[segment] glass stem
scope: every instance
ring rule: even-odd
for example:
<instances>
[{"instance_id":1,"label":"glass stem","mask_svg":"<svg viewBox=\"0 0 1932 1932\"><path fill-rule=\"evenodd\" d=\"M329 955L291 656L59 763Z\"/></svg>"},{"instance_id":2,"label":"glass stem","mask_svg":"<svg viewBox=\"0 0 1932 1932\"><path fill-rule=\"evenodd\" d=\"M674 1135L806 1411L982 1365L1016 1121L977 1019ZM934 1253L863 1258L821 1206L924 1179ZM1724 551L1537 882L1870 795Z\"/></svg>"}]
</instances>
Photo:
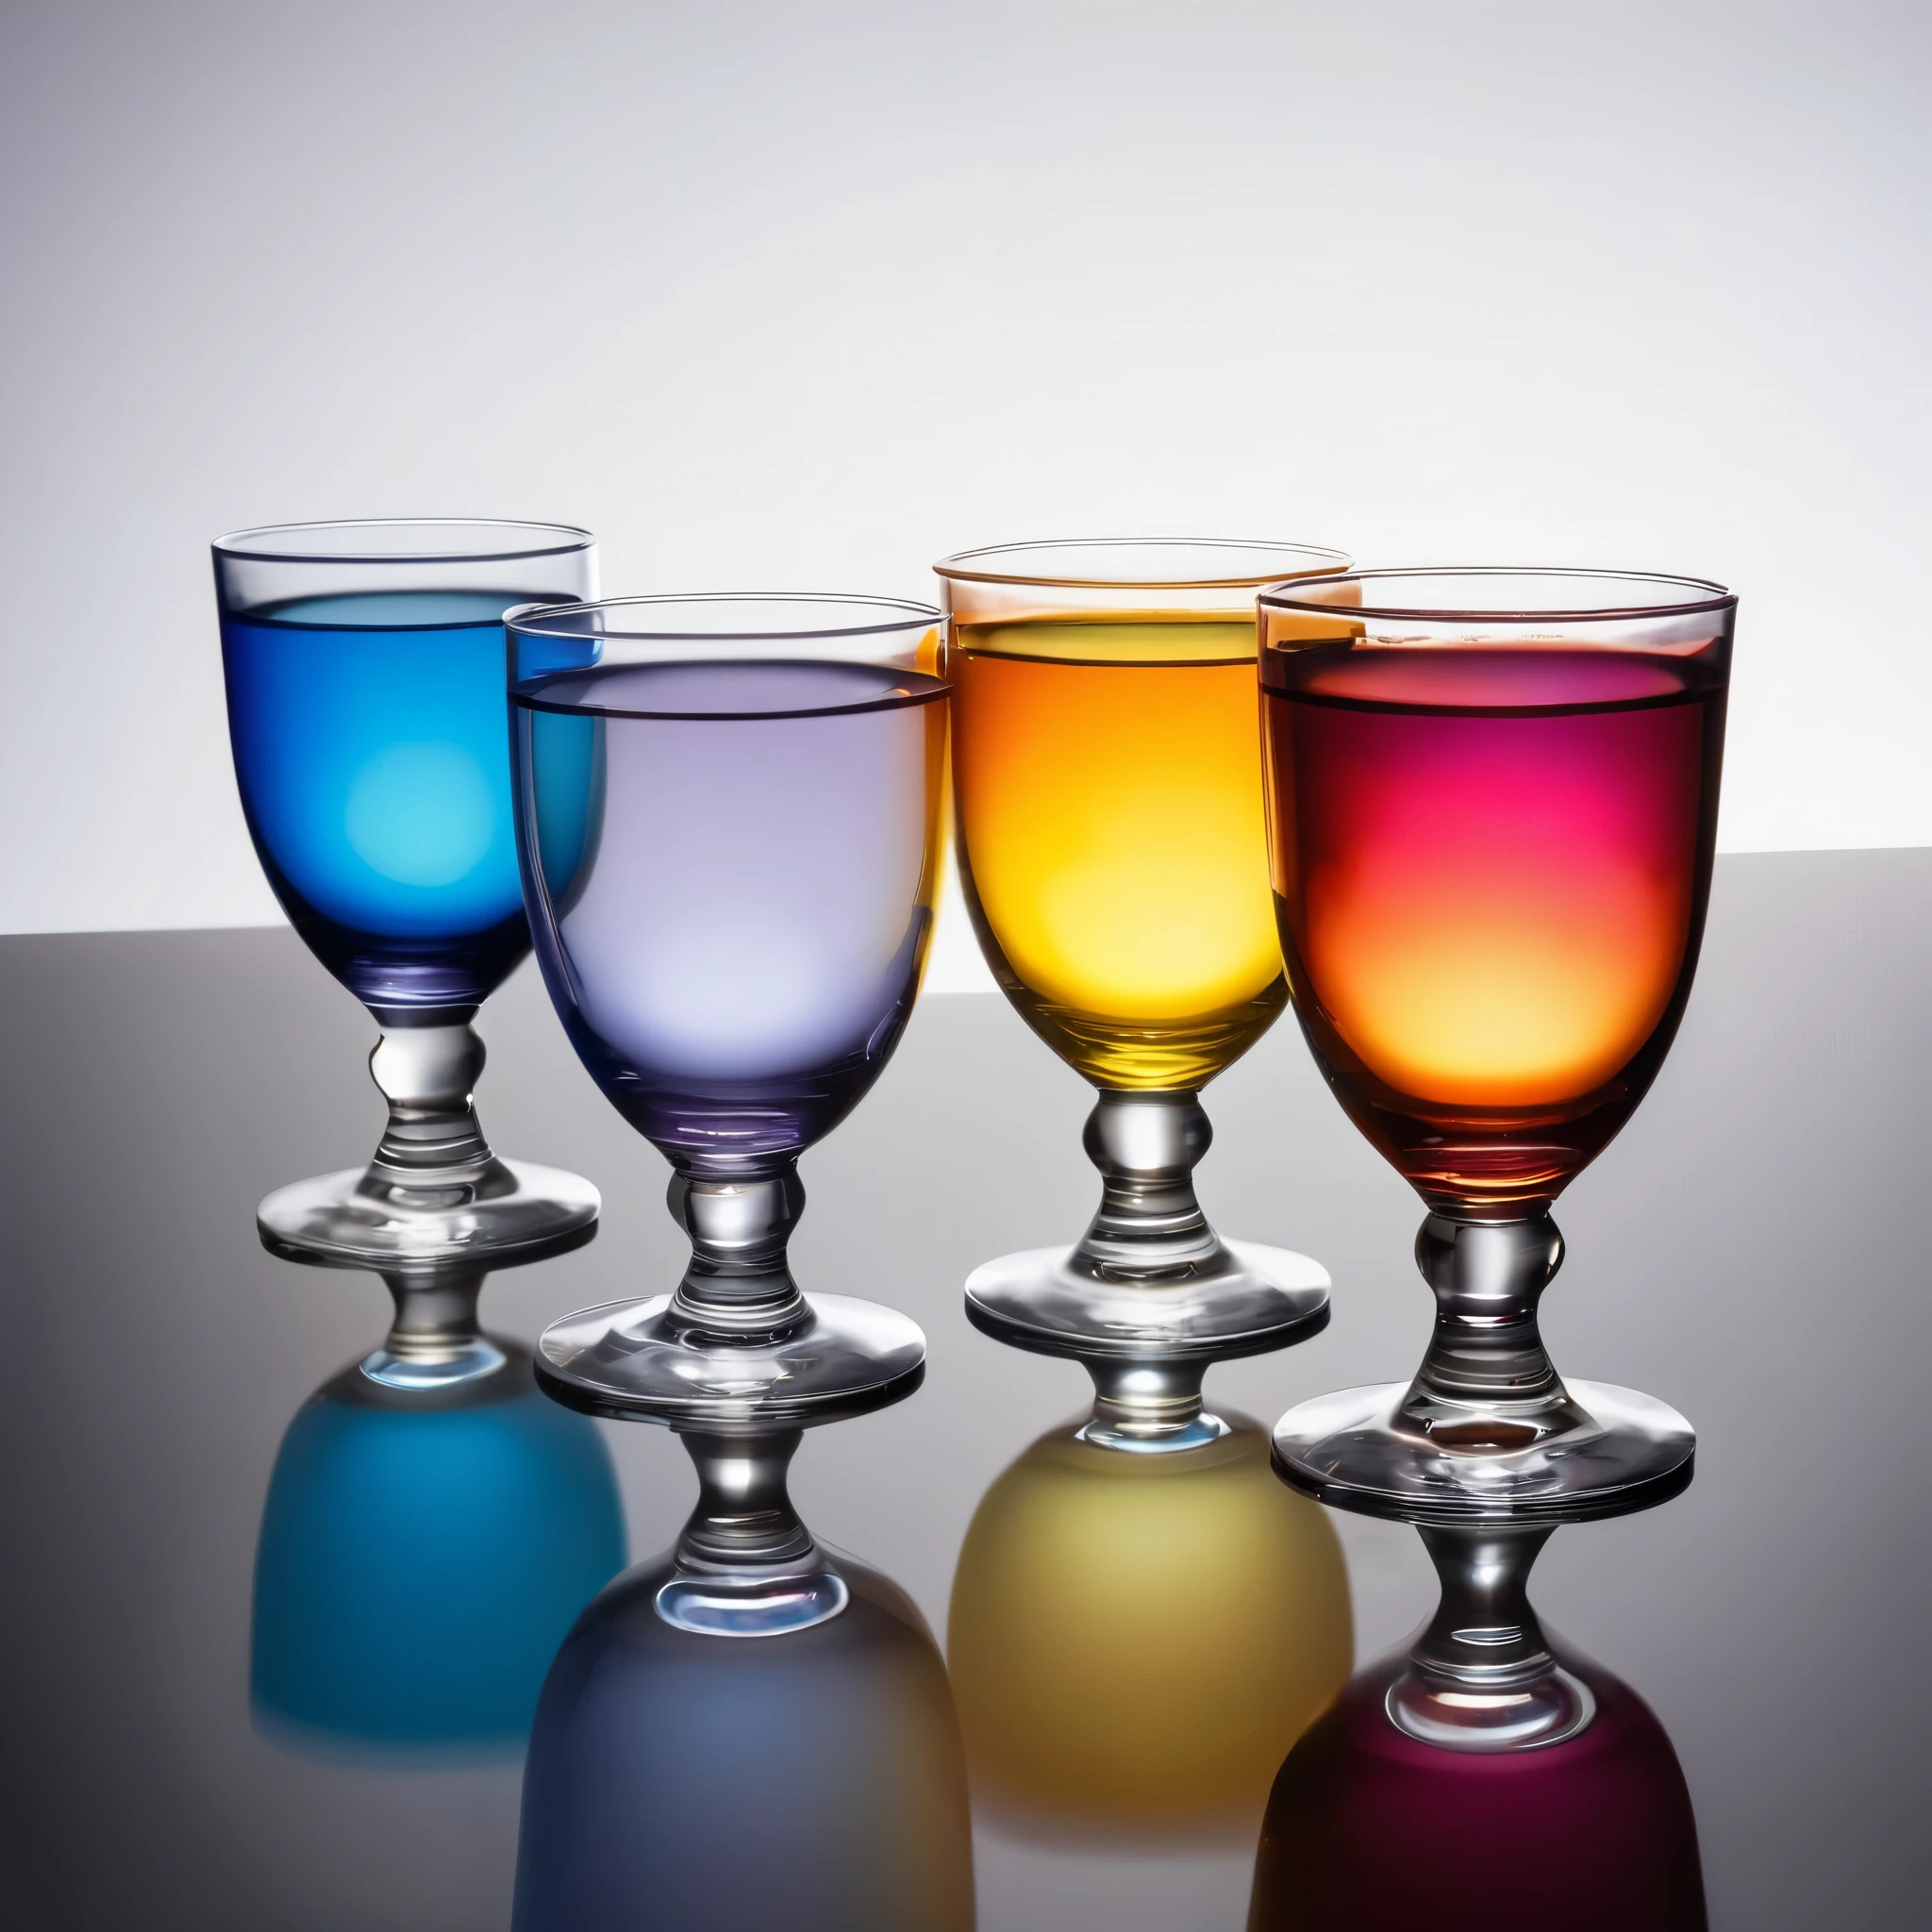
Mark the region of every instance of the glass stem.
<instances>
[{"instance_id":1,"label":"glass stem","mask_svg":"<svg viewBox=\"0 0 1932 1932\"><path fill-rule=\"evenodd\" d=\"M788 1240L804 1208L805 1191L793 1161L789 1160L775 1174L724 1178L682 1171L674 1174L668 1192L669 1209L691 1239L692 1255L668 1310L673 1323L691 1334L727 1341L778 1336L803 1320L809 1309L789 1269Z\"/></svg>"},{"instance_id":2,"label":"glass stem","mask_svg":"<svg viewBox=\"0 0 1932 1932\"><path fill-rule=\"evenodd\" d=\"M416 1021L396 1013L379 1016L384 1031L370 1058L371 1074L389 1105L389 1120L370 1172L375 1180L400 1188L445 1187L472 1183L481 1177L493 1159L474 1107L474 1090L487 1058L484 1044L471 1024L475 1008L453 1013L444 1010Z\"/></svg>"},{"instance_id":3,"label":"glass stem","mask_svg":"<svg viewBox=\"0 0 1932 1932\"><path fill-rule=\"evenodd\" d=\"M1081 1440L1102 1446L1143 1451L1191 1448L1229 1433L1225 1423L1205 1414L1202 1385L1208 1363L1203 1359L1151 1359L1109 1358L1095 1355L1083 1358L1096 1390L1091 1417L1079 1432Z\"/></svg>"},{"instance_id":4,"label":"glass stem","mask_svg":"<svg viewBox=\"0 0 1932 1932\"><path fill-rule=\"evenodd\" d=\"M1423 1527L1420 1532L1437 1571L1441 1592L1436 1615L1411 1649L1406 1671L1390 1687L1385 1708L1397 1727L1424 1742L1460 1751L1495 1752L1535 1748L1578 1735L1594 1715L1594 1698L1585 1684L1557 1665L1527 1596L1528 1575L1552 1528L1550 1526Z\"/></svg>"},{"instance_id":5,"label":"glass stem","mask_svg":"<svg viewBox=\"0 0 1932 1932\"><path fill-rule=\"evenodd\" d=\"M678 1430L698 1473L701 1496L676 1545L674 1574L658 1589L653 1601L658 1616L674 1626L703 1637L759 1638L805 1630L842 1613L851 1593L798 1516L789 1498L785 1477L803 1431L791 1428L744 1433Z\"/></svg>"},{"instance_id":6,"label":"glass stem","mask_svg":"<svg viewBox=\"0 0 1932 1932\"><path fill-rule=\"evenodd\" d=\"M1224 1254L1195 1196L1191 1172L1211 1144L1211 1127L1195 1091L1135 1091L1103 1089L1086 1124L1083 1145L1102 1176L1102 1204L1071 1258L1074 1268L1109 1279L1158 1281L1181 1279L1211 1269Z\"/></svg>"},{"instance_id":7,"label":"glass stem","mask_svg":"<svg viewBox=\"0 0 1932 1932\"><path fill-rule=\"evenodd\" d=\"M774 1574L810 1571L819 1560L816 1543L791 1503L787 1484L788 1468L802 1439L802 1429L790 1429L751 1437L680 1430L680 1438L697 1471L700 1498L678 1541L676 1556L679 1569L694 1574Z\"/></svg>"},{"instance_id":8,"label":"glass stem","mask_svg":"<svg viewBox=\"0 0 1932 1932\"><path fill-rule=\"evenodd\" d=\"M1562 1384L1541 1339L1536 1311L1541 1295L1561 1264L1565 1245L1553 1219L1545 1212L1516 1222L1474 1222L1431 1213L1424 1223L1415 1244L1417 1265L1437 1297L1436 1328L1409 1397L1487 1409L1507 1405L1539 1406L1564 1399Z\"/></svg>"},{"instance_id":9,"label":"glass stem","mask_svg":"<svg viewBox=\"0 0 1932 1932\"><path fill-rule=\"evenodd\" d=\"M384 1345L389 1352L401 1359L431 1363L454 1360L479 1339L478 1299L489 1271L484 1267L444 1267L432 1270L389 1271L382 1274L394 1303L394 1320Z\"/></svg>"},{"instance_id":10,"label":"glass stem","mask_svg":"<svg viewBox=\"0 0 1932 1932\"><path fill-rule=\"evenodd\" d=\"M1553 1530L1546 1526L1488 1526L1478 1529L1422 1527L1419 1532L1437 1572L1441 1593L1436 1615L1409 1652L1414 1668L1469 1687L1497 1674L1538 1674L1553 1663L1527 1592L1529 1572Z\"/></svg>"}]
</instances>

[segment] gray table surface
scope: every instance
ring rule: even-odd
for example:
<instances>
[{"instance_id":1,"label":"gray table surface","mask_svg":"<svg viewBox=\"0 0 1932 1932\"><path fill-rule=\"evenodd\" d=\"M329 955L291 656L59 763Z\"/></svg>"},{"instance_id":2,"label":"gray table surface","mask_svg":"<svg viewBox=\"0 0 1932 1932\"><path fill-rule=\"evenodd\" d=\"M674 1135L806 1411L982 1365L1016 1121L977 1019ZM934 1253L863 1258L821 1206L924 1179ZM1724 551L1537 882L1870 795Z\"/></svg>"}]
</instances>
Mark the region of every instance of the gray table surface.
<instances>
[{"instance_id":1,"label":"gray table surface","mask_svg":"<svg viewBox=\"0 0 1932 1932\"><path fill-rule=\"evenodd\" d=\"M389 1303L375 1277L283 1265L257 1245L252 1205L274 1185L363 1158L379 1125L367 1018L285 931L8 938L0 941L5 1350L0 1352L0 1919L18 1928L471 1928L508 1924L519 1765L335 1763L289 1752L251 1724L247 1690L251 1574L268 1476L288 1422L314 1389L380 1339ZM1534 1591L1546 1621L1635 1686L1675 1740L1697 1808L1713 1925L1730 1932L1907 1924L1924 1897L1928 1578L1923 1405L1932 1336L1918 1134L1931 1058L1932 851L1733 858L1720 861L1702 967L1678 1045L1635 1122L1558 1206L1571 1257L1544 1308L1558 1366L1658 1394L1698 1425L1699 1474L1688 1494L1651 1514L1559 1533L1539 1565ZM792 1489L813 1528L896 1578L942 1636L952 1569L975 1502L1028 1441L1085 1404L1078 1369L1003 1350L967 1326L958 1288L978 1260L1076 1234L1095 1193L1078 1141L1087 1091L994 996L929 998L874 1094L803 1166L811 1200L793 1250L805 1284L895 1304L927 1330L928 1380L906 1405L808 1438ZM1422 1352L1430 1308L1408 1257L1419 1206L1341 1117L1290 1020L1208 1091L1217 1136L1201 1191L1223 1231L1305 1249L1337 1284L1331 1329L1299 1350L1215 1369L1210 1399L1265 1419L1320 1390L1407 1374ZM499 1148L592 1176L607 1206L593 1246L490 1282L486 1323L525 1340L568 1308L670 1286L682 1250L662 1206L664 1164L597 1095L526 965L485 1009L484 1122ZM982 1927L1239 1932L1252 1858L1241 1846L1180 1854L1022 1843L983 1827L975 1850ZM1399 1641L1434 1605L1433 1577L1412 1531L1342 1518L1361 1660ZM695 1491L677 1442L658 1429L606 1424L638 1558L671 1541Z\"/></svg>"}]
</instances>

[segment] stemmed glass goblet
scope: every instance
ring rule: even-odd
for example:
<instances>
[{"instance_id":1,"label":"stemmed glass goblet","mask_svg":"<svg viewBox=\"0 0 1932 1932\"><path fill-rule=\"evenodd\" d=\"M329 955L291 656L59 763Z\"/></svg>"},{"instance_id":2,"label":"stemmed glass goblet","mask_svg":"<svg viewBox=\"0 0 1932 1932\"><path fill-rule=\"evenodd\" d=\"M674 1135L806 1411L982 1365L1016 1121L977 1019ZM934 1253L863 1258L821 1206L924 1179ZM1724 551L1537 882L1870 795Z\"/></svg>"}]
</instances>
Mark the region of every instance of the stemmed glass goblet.
<instances>
[{"instance_id":1,"label":"stemmed glass goblet","mask_svg":"<svg viewBox=\"0 0 1932 1932\"><path fill-rule=\"evenodd\" d=\"M1266 1428L1231 1410L1228 1434L1185 1452L1133 1456L1093 1443L1066 1423L1040 1438L999 1475L976 1506L957 1562L947 1620L947 1661L981 1820L1030 1839L1184 1842L1253 1839L1268 1789L1289 1746L1327 1707L1349 1675L1354 1650L1350 1591L1341 1547L1327 1512L1285 1488L1271 1472Z\"/></svg>"},{"instance_id":2,"label":"stemmed glass goblet","mask_svg":"<svg viewBox=\"0 0 1932 1932\"><path fill-rule=\"evenodd\" d=\"M275 1190L258 1208L263 1241L291 1258L366 1267L433 1267L467 1258L488 1267L558 1250L592 1235L599 1204L595 1189L575 1174L496 1157L482 1134L472 1095L485 1055L471 1020L530 946L516 867L502 675L504 610L525 600L595 594L594 539L573 526L482 521L427 520L308 524L236 532L213 543L231 741L245 819L273 890L309 950L369 1008L382 1030L370 1068L389 1105L389 1122L372 1163Z\"/></svg>"},{"instance_id":3,"label":"stemmed glass goblet","mask_svg":"<svg viewBox=\"0 0 1932 1932\"><path fill-rule=\"evenodd\" d=\"M1074 1248L1025 1251L983 1265L966 1285L969 1318L1006 1343L1083 1361L1100 1397L1084 1440L1133 1450L1183 1449L1215 1438L1222 1426L1201 1411L1200 1380L1211 1360L1280 1348L1317 1331L1327 1320L1326 1273L1303 1255L1221 1240L1199 1208L1191 1174L1211 1141L1198 1093L1274 1024L1287 997L1267 890L1255 694L1255 593L1267 581L1347 567L1340 553L1290 544L1156 540L1024 543L957 554L935 566L945 587L958 869L985 957L1012 1005L1060 1058L1099 1090L1084 1143L1104 1179L1101 1209Z\"/></svg>"},{"instance_id":4,"label":"stemmed glass goblet","mask_svg":"<svg viewBox=\"0 0 1932 1932\"><path fill-rule=\"evenodd\" d=\"M1326 1395L1290 1411L1275 1430L1276 1462L1290 1481L1325 1502L1424 1524L1552 1524L1649 1507L1690 1481L1695 1437L1666 1405L1624 1388L1560 1379L1541 1341L1536 1305L1564 1254L1551 1204L1632 1115L1668 1053L1690 991L1711 874L1735 597L1715 583L1639 574L1463 569L1365 572L1271 589L1259 598L1270 862L1291 998L1319 1066L1352 1121L1421 1194L1427 1208L1415 1254L1439 1304L1434 1338L1413 1381Z\"/></svg>"},{"instance_id":5,"label":"stemmed glass goblet","mask_svg":"<svg viewBox=\"0 0 1932 1932\"><path fill-rule=\"evenodd\" d=\"M251 1699L258 1728L338 1754L341 1745L487 1755L523 1749L548 1663L580 1610L625 1564L625 1516L608 1447L594 1424L550 1402L535 1386L529 1351L507 1337L485 1337L475 1317L483 1269L460 1263L387 1278L397 1314L383 1347L325 1381L291 1421L275 1461L258 1541L250 1657Z\"/></svg>"},{"instance_id":6,"label":"stemmed glass goblet","mask_svg":"<svg viewBox=\"0 0 1932 1932\"><path fill-rule=\"evenodd\" d=\"M722 1441L684 1435L700 1469L700 1502L675 1549L613 1580L582 1613L550 1665L526 1756L511 1932L633 1932L639 1925L721 1928L785 1927L785 1932L970 1932L975 1923L971 1810L958 1720L943 1661L919 1611L891 1579L842 1552L836 1557L842 1615L789 1624L758 1613L785 1601L765 1578L767 1558L782 1536L794 1551L817 1548L786 1494L784 1474L798 1430ZM706 1619L664 1614L667 1600L709 1612Z\"/></svg>"},{"instance_id":7,"label":"stemmed glass goblet","mask_svg":"<svg viewBox=\"0 0 1932 1932\"><path fill-rule=\"evenodd\" d=\"M1540 1923L1555 1900L1567 1932L1707 1932L1696 1817L1671 1738L1638 1693L1594 1662L1549 1646L1522 1589L1530 1560L1549 1530L1424 1530L1445 1583L1439 1612L1416 1646L1368 1665L1291 1752L1274 1786L1257 1856L1248 1932L1294 1932L1348 1926L1351 1932L1404 1932L1422 1924L1447 1932ZM1445 1678L1434 1723L1388 1722L1425 1698L1443 1644L1473 1655L1485 1646L1509 1654L1485 1683ZM1589 1723L1538 1729L1549 1707L1540 1693L1564 1684Z\"/></svg>"},{"instance_id":8,"label":"stemmed glass goblet","mask_svg":"<svg viewBox=\"0 0 1932 1932\"><path fill-rule=\"evenodd\" d=\"M508 617L520 858L538 956L552 998L579 1057L608 1100L671 1161L670 1208L691 1238L692 1257L675 1292L579 1312L544 1331L539 1374L558 1398L592 1412L668 1423L692 1446L796 1428L894 1402L923 1375L924 1336L903 1314L844 1296L803 1296L787 1263L787 1241L804 1205L797 1158L841 1121L878 1078L911 1012L928 950L946 734L947 686L937 675L939 611L919 604L864 597L720 595L645 598L516 610ZM765 1631L836 1613L836 1577L816 1586L794 1568L774 1575ZM658 1605L672 1622L682 1614L675 1591Z\"/></svg>"}]
</instances>

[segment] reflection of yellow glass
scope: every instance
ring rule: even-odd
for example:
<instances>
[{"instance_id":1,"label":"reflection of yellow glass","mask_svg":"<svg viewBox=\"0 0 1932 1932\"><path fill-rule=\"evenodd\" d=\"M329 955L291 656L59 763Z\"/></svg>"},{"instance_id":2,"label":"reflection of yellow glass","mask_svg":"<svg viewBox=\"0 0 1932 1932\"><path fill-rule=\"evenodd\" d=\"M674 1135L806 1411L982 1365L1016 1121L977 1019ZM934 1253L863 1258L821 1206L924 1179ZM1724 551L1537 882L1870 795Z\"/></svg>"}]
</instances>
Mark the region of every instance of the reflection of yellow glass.
<instances>
[{"instance_id":1,"label":"reflection of yellow glass","mask_svg":"<svg viewBox=\"0 0 1932 1932\"><path fill-rule=\"evenodd\" d=\"M1233 1062L1273 1022L1286 999L1265 856L1253 621L1150 619L1117 613L1082 620L959 625L951 662L961 874L987 953L1013 1002L1071 1065L1100 1086L1136 1090L1195 1089Z\"/></svg>"},{"instance_id":2,"label":"reflection of yellow glass","mask_svg":"<svg viewBox=\"0 0 1932 1932\"><path fill-rule=\"evenodd\" d=\"M1181 1838L1253 1837L1274 1775L1294 1740L1335 1697L1352 1669L1352 1617L1346 1573L1337 1536L1320 1508L1289 1491L1271 1473L1266 1434L1237 1416L1230 1435L1200 1448L1166 1455L1135 1455L1091 1446L1064 1427L1039 1440L988 1491L967 1533L954 1586L947 1649L977 1806L1021 1830L1050 1836L1121 1831Z\"/></svg>"}]
</instances>

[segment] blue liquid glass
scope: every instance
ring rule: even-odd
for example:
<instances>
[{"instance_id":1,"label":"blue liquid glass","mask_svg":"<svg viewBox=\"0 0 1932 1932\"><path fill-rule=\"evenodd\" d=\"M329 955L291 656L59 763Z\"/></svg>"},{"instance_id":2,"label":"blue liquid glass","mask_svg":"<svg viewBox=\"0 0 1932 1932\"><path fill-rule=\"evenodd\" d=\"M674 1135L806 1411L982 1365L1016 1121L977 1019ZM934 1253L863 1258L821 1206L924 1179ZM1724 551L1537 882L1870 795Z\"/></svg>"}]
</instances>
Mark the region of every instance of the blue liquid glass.
<instances>
[{"instance_id":1,"label":"blue liquid glass","mask_svg":"<svg viewBox=\"0 0 1932 1932\"><path fill-rule=\"evenodd\" d=\"M552 1403L535 1389L527 1355L506 1344L509 1361L489 1383L442 1395L384 1391L353 1368L324 1388L291 1422L277 1458L263 1516L255 1585L251 1697L258 1719L275 1732L326 1741L419 1749L515 1750L527 1733L546 1670L577 1614L625 1561L624 1515L608 1451L594 1424Z\"/></svg>"},{"instance_id":2,"label":"blue liquid glass","mask_svg":"<svg viewBox=\"0 0 1932 1932\"><path fill-rule=\"evenodd\" d=\"M929 675L860 663L732 661L562 669L515 684L513 741L533 933L550 993L585 1064L621 1113L683 1168L718 1173L768 1171L830 1131L878 1076L912 1009L930 933L936 823L944 754L946 686Z\"/></svg>"},{"instance_id":3,"label":"blue liquid glass","mask_svg":"<svg viewBox=\"0 0 1932 1932\"><path fill-rule=\"evenodd\" d=\"M503 691L503 611L520 599L504 593L428 591L301 598L222 619L231 738L243 807L262 866L291 920L324 965L375 1010L475 1007L502 981L529 945L516 863Z\"/></svg>"}]
</instances>

